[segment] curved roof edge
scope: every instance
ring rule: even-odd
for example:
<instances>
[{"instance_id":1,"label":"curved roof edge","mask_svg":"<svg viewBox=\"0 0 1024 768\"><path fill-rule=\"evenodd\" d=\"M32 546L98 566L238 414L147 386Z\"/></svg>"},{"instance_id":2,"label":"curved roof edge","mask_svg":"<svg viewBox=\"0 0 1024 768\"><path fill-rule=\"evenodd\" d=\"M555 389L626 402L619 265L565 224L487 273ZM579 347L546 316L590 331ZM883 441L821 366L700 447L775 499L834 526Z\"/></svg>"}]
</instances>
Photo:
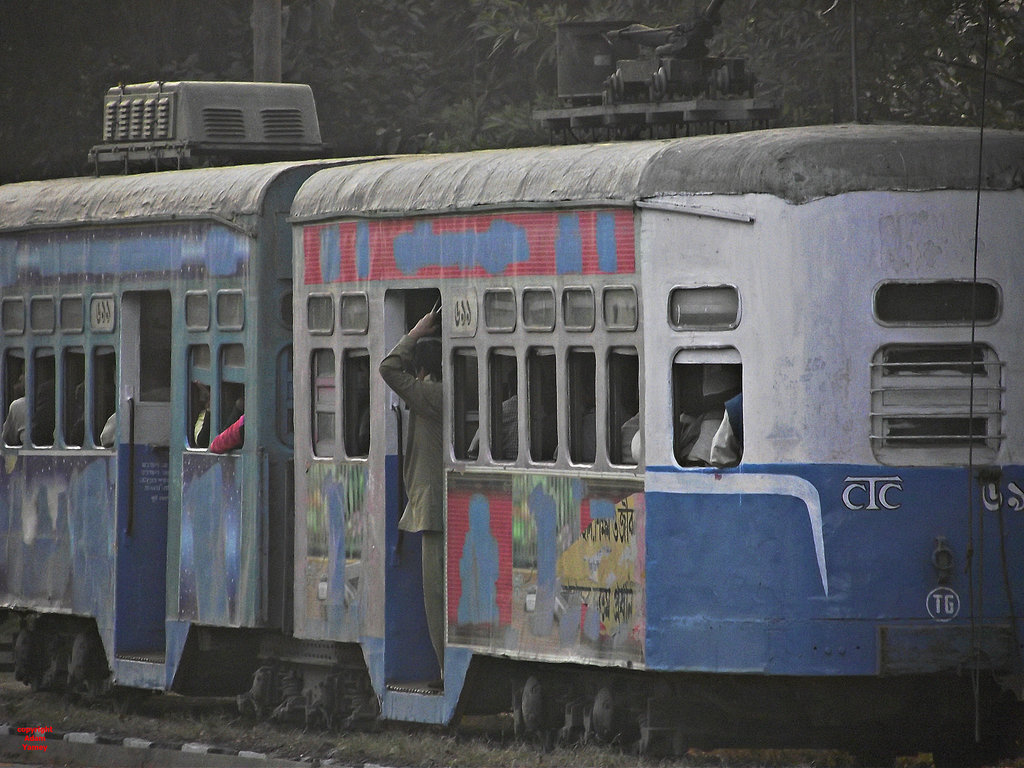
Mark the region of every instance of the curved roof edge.
<instances>
[{"instance_id":1,"label":"curved roof edge","mask_svg":"<svg viewBox=\"0 0 1024 768\"><path fill-rule=\"evenodd\" d=\"M298 161L160 172L120 176L87 177L17 183L0 186L0 233L32 229L69 227L102 224L204 219L219 221L251 235L255 233L254 215L260 212L269 188L274 181L291 170L311 166L327 166L341 161Z\"/></svg>"},{"instance_id":2,"label":"curved roof edge","mask_svg":"<svg viewBox=\"0 0 1024 768\"><path fill-rule=\"evenodd\" d=\"M975 189L978 172L978 129L957 127L830 125L779 129L655 141L530 148L394 158L367 165L352 165L320 171L303 184L292 207L293 221L312 221L338 217L414 215L536 205L581 204L629 205L638 200L673 193L770 194L794 203L860 190L915 191L941 189ZM982 168L983 189L1024 188L1024 133L990 130L985 132L985 156Z\"/></svg>"}]
</instances>

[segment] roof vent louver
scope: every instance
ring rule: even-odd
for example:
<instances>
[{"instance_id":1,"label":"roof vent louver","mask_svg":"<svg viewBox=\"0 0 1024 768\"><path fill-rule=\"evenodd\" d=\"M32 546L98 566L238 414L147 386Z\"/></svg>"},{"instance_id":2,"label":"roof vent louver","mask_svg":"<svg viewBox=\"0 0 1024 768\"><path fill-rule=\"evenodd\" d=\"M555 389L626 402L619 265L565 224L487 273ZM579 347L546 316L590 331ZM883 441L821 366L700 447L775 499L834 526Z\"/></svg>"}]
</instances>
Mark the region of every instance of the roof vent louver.
<instances>
[{"instance_id":1,"label":"roof vent louver","mask_svg":"<svg viewBox=\"0 0 1024 768\"><path fill-rule=\"evenodd\" d=\"M206 137L216 140L239 141L244 141L246 137L245 121L241 109L217 107L207 107L202 110L203 127Z\"/></svg>"},{"instance_id":2,"label":"roof vent louver","mask_svg":"<svg viewBox=\"0 0 1024 768\"><path fill-rule=\"evenodd\" d=\"M305 133L301 111L297 109L279 109L267 108L260 111L264 137L268 141L301 141Z\"/></svg>"},{"instance_id":3,"label":"roof vent louver","mask_svg":"<svg viewBox=\"0 0 1024 768\"><path fill-rule=\"evenodd\" d=\"M144 83L111 88L104 97L102 143L90 149L90 158L97 167L117 164L123 171L187 167L197 164L223 164L318 157L324 154L312 93L308 86L295 84L181 81Z\"/></svg>"}]
</instances>

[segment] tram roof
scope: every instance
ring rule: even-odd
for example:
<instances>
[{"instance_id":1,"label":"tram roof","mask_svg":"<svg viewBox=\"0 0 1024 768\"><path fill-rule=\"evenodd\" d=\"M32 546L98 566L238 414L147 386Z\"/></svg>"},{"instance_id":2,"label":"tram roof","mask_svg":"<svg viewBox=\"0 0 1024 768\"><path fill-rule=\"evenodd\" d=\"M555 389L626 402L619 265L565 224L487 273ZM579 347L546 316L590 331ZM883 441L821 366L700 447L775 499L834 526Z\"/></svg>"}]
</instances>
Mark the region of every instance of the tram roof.
<instances>
[{"instance_id":1,"label":"tram roof","mask_svg":"<svg viewBox=\"0 0 1024 768\"><path fill-rule=\"evenodd\" d=\"M204 219L217 220L253 235L256 226L253 217L261 211L267 192L273 182L289 170L313 164L307 161L170 171L119 176L89 177L18 183L0 186L0 233L19 230L70 227L82 225Z\"/></svg>"},{"instance_id":2,"label":"tram roof","mask_svg":"<svg viewBox=\"0 0 1024 768\"><path fill-rule=\"evenodd\" d=\"M483 151L457 154L397 157L366 165L351 165L319 171L303 184L292 206L292 220L307 221L356 216L395 216L538 205L630 205L639 200L675 193L772 194L793 203L859 190L975 189L978 177L978 129L954 127L840 125L791 128L666 140ZM1024 186L1024 133L990 130L984 133L983 189L1006 189Z\"/></svg>"}]
</instances>

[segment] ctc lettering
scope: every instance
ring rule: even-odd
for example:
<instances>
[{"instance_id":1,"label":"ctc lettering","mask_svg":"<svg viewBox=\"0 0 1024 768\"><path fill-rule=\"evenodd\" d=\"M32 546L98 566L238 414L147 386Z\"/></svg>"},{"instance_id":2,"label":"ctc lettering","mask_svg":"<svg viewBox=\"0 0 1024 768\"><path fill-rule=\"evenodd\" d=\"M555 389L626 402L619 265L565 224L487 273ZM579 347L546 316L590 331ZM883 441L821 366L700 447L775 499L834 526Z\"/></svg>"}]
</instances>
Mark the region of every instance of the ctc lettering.
<instances>
[{"instance_id":1,"label":"ctc lettering","mask_svg":"<svg viewBox=\"0 0 1024 768\"><path fill-rule=\"evenodd\" d=\"M902 480L900 476L877 477L857 477L847 476L844 481L846 485L842 495L843 504L850 510L877 510L881 509L892 510L899 509L901 505L889 495L895 492L902 491Z\"/></svg>"}]
</instances>

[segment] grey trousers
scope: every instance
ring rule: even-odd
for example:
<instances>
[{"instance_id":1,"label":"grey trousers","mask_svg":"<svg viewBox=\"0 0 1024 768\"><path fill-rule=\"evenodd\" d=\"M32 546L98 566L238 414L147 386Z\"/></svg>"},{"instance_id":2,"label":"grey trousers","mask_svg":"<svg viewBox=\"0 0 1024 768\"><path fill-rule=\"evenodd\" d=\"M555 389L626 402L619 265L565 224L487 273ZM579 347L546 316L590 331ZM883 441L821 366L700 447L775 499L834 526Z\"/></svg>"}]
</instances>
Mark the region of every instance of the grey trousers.
<instances>
[{"instance_id":1,"label":"grey trousers","mask_svg":"<svg viewBox=\"0 0 1024 768\"><path fill-rule=\"evenodd\" d=\"M445 554L444 532L440 531L421 531L421 546L424 605L431 642L438 660L439 667L443 677L444 659L445 598L444 594L445 578L444 564Z\"/></svg>"}]
</instances>

